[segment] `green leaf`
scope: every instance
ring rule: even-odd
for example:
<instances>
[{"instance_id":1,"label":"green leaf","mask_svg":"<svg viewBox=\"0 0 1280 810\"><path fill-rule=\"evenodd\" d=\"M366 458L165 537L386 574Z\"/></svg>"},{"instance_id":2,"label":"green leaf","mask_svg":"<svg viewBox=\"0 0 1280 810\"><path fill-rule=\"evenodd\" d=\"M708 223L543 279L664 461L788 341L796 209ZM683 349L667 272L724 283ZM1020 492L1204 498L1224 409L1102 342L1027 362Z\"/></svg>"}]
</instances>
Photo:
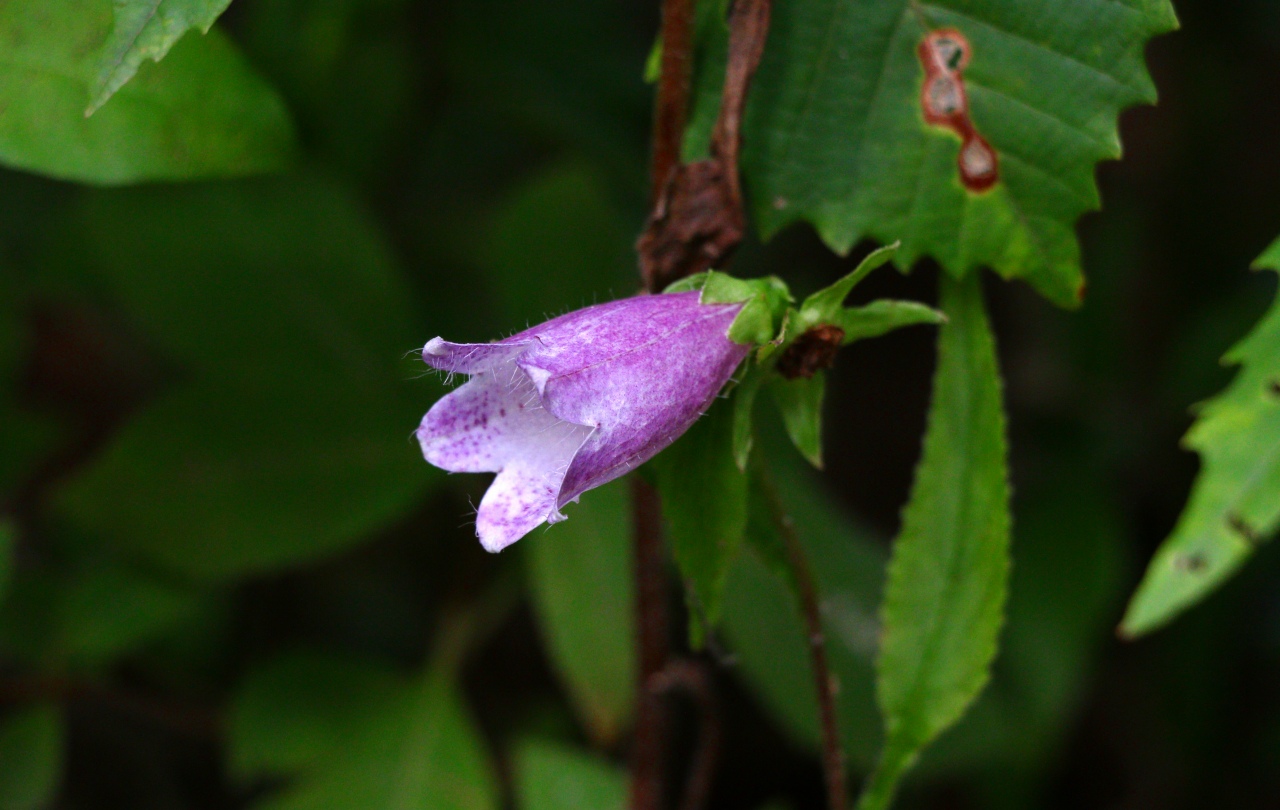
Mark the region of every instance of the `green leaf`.
<instances>
[{"instance_id":1,"label":"green leaf","mask_svg":"<svg viewBox=\"0 0 1280 810\"><path fill-rule=\"evenodd\" d=\"M12 524L9 520L0 519L0 604L7 594L13 572L13 560L15 541L15 532Z\"/></svg>"},{"instance_id":2,"label":"green leaf","mask_svg":"<svg viewBox=\"0 0 1280 810\"><path fill-rule=\"evenodd\" d=\"M55 611L58 644L63 654L75 662L85 664L103 664L160 636L195 615L200 595L198 591L164 582L123 566L97 564L86 566L60 579L58 600Z\"/></svg>"},{"instance_id":3,"label":"green leaf","mask_svg":"<svg viewBox=\"0 0 1280 810\"><path fill-rule=\"evenodd\" d=\"M39 705L22 709L6 716L0 726L0 808L7 810L38 810L52 805L62 768L63 738L60 710L54 705Z\"/></svg>"},{"instance_id":4,"label":"green leaf","mask_svg":"<svg viewBox=\"0 0 1280 810\"><path fill-rule=\"evenodd\" d=\"M760 230L769 237L798 219L812 222L828 245L842 254L865 238L903 241L896 260L903 268L930 254L958 279L980 266L990 266L1003 276L1025 278L1050 299L1067 307L1079 303L1083 279L1073 225L1082 213L1098 207L1094 164L1121 156L1116 120L1121 108L1155 100L1155 90L1143 64L1143 49L1149 38L1177 26L1169 0L1096 0L1011 2L1007 0L865 0L814 0L777 4L763 61L753 82L744 124L743 177ZM962 186L957 167L961 141L951 130L925 123L921 103L926 74L917 50L929 31L955 29L972 44L963 75L972 123L999 156L999 183L985 192L972 192ZM719 101L726 37L723 26L709 26L704 40L686 152L697 152L707 140Z\"/></svg>"},{"instance_id":5,"label":"green leaf","mask_svg":"<svg viewBox=\"0 0 1280 810\"><path fill-rule=\"evenodd\" d=\"M1110 641L1108 633L1124 584L1125 521L1112 493L1095 473L1098 460L1069 450L1055 454L1055 464L1026 477L1014 497L1016 563L1012 570L1006 625L989 686L960 721L928 750L918 767L932 778L986 770L1007 778L1018 773L1039 774L1054 761L1076 721L1098 659Z\"/></svg>"},{"instance_id":6,"label":"green leaf","mask_svg":"<svg viewBox=\"0 0 1280 810\"><path fill-rule=\"evenodd\" d=\"M529 739L518 746L515 757L517 806L522 810L623 810L626 806L626 776L620 769L583 751L561 744Z\"/></svg>"},{"instance_id":7,"label":"green leaf","mask_svg":"<svg viewBox=\"0 0 1280 810\"><path fill-rule=\"evenodd\" d=\"M364 725L403 707L407 685L386 667L374 661L350 656L298 651L286 653L253 668L244 678L233 700L229 718L229 769L236 779L247 782L263 776L315 771L327 758L332 760Z\"/></svg>"},{"instance_id":8,"label":"green leaf","mask_svg":"<svg viewBox=\"0 0 1280 810\"><path fill-rule=\"evenodd\" d=\"M162 64L143 65L134 80L119 90L113 103L86 119L85 111L97 93L98 72L97 55L107 46L112 28L112 5L106 0L13 0L0 6L0 40L8 43L0 63L0 163L62 179L105 184L245 175L278 169L291 160L294 135L282 101L247 64L233 45L218 32L180 42Z\"/></svg>"},{"instance_id":9,"label":"green leaf","mask_svg":"<svg viewBox=\"0 0 1280 810\"><path fill-rule=\"evenodd\" d=\"M769 377L771 366L764 366L749 359L743 368L742 379L733 389L731 398L733 410L733 429L732 446L735 463L739 470L745 472L748 467L750 455L754 442L754 406L756 398L762 385Z\"/></svg>"},{"instance_id":10,"label":"green leaf","mask_svg":"<svg viewBox=\"0 0 1280 810\"><path fill-rule=\"evenodd\" d=\"M697 640L704 623L713 627L720 617L720 604L726 576L743 540L747 522L748 477L736 466L733 451L734 409L724 402L717 402L674 444L657 457L654 462L673 553L682 575L693 590L691 597L696 599L690 618L691 632Z\"/></svg>"},{"instance_id":11,"label":"green leaf","mask_svg":"<svg viewBox=\"0 0 1280 810\"><path fill-rule=\"evenodd\" d=\"M1119 631L1130 638L1155 630L1208 595L1233 574L1280 525L1280 298L1251 333L1225 355L1222 362L1241 366L1227 390L1200 406L1196 421L1184 439L1184 445L1200 454L1203 463L1187 504L1172 533L1159 548L1127 610ZM1280 271L1280 241L1275 242L1256 263L1258 267Z\"/></svg>"},{"instance_id":12,"label":"green leaf","mask_svg":"<svg viewBox=\"0 0 1280 810\"><path fill-rule=\"evenodd\" d=\"M624 732L634 709L635 670L633 612L634 604L627 490L625 481L617 481L588 493L571 511L568 520L551 527L533 543L521 545L529 557L530 586L536 613L548 653L593 741L604 748L612 747Z\"/></svg>"},{"instance_id":13,"label":"green leaf","mask_svg":"<svg viewBox=\"0 0 1280 810\"><path fill-rule=\"evenodd\" d=\"M111 34L100 55L90 103L84 114L91 115L134 76L145 58L159 63L174 44L191 28L199 28L205 35L229 4L231 0L115 0L113 7L114 23Z\"/></svg>"},{"instance_id":14,"label":"green leaf","mask_svg":"<svg viewBox=\"0 0 1280 810\"><path fill-rule=\"evenodd\" d=\"M922 459L889 567L883 610L884 634L877 669L877 693L886 728L885 748L858 806L867 810L887 807L902 775L914 762L920 750L960 717L987 682L991 661L995 656L1008 584L1010 518L1001 384L994 343L984 309L979 275L960 281L942 276L941 307L950 320L940 331L938 364Z\"/></svg>"},{"instance_id":15,"label":"green leaf","mask_svg":"<svg viewBox=\"0 0 1280 810\"><path fill-rule=\"evenodd\" d=\"M870 766L881 730L875 704L873 661L880 626L876 618L886 555L882 544L873 534L849 519L824 489L822 481L787 448L780 429L763 420L759 447L811 563L821 601L822 617L830 665L841 686L836 707L846 754L859 769ZM805 626L798 613L786 552L769 515L765 494L753 491L748 534L752 553L741 554L732 570L724 595L724 630L744 680L791 739L816 752L820 734Z\"/></svg>"},{"instance_id":16,"label":"green leaf","mask_svg":"<svg viewBox=\"0 0 1280 810\"><path fill-rule=\"evenodd\" d=\"M610 297L614 292L625 294L635 287L632 226L612 202L598 171L585 163L563 163L546 168L515 187L495 209L479 244L470 248L478 262L497 283L503 315L508 325L538 323L569 308L589 305L598 297Z\"/></svg>"},{"instance_id":17,"label":"green leaf","mask_svg":"<svg viewBox=\"0 0 1280 810\"><path fill-rule=\"evenodd\" d=\"M68 569L32 568L13 581L11 590L0 611L0 642L10 654L31 665L55 668L100 668L175 631L198 614L203 592L167 582L127 566L107 560L91 559Z\"/></svg>"},{"instance_id":18,"label":"green leaf","mask_svg":"<svg viewBox=\"0 0 1280 810\"><path fill-rule=\"evenodd\" d=\"M46 261L50 272L117 307L178 372L168 390L124 427L98 459L59 491L54 506L69 523L112 545L193 577L218 577L260 571L333 554L404 512L436 474L422 460L410 434L439 390L435 377L409 384L421 365L399 359L423 340L423 327L410 308L411 295L378 232L338 189L313 179L296 179L91 193L77 223L62 238L72 258ZM84 245L68 244L75 233L84 234Z\"/></svg>"},{"instance_id":19,"label":"green leaf","mask_svg":"<svg viewBox=\"0 0 1280 810\"><path fill-rule=\"evenodd\" d=\"M774 276L750 279L741 279L713 270L681 279L668 286L663 293L673 293L697 290L701 292L699 302L705 304L736 303L747 302L726 333L730 339L741 344L759 345L771 342L778 336L783 326L789 304L792 300L788 287L782 280Z\"/></svg>"},{"instance_id":20,"label":"green leaf","mask_svg":"<svg viewBox=\"0 0 1280 810\"><path fill-rule=\"evenodd\" d=\"M895 243L875 250L863 259L854 270L831 285L808 296L800 307L801 331L814 325L833 322L843 310L843 302L855 286L873 271L890 261L900 245Z\"/></svg>"},{"instance_id":21,"label":"green leaf","mask_svg":"<svg viewBox=\"0 0 1280 810\"><path fill-rule=\"evenodd\" d=\"M815 467L821 469L823 465L822 448L822 411L825 395L825 374L820 370L813 377L788 380L778 377L770 378L770 390L783 418L787 434L800 453Z\"/></svg>"},{"instance_id":22,"label":"green leaf","mask_svg":"<svg viewBox=\"0 0 1280 810\"><path fill-rule=\"evenodd\" d=\"M941 312L925 305L910 301L879 300L861 307L841 309L829 322L840 327L845 333L842 343L846 345L857 340L878 337L902 327L919 324L942 324L947 319Z\"/></svg>"},{"instance_id":23,"label":"green leaf","mask_svg":"<svg viewBox=\"0 0 1280 810\"><path fill-rule=\"evenodd\" d=\"M342 737L335 737L327 755L317 757L315 766L305 771L290 787L254 806L262 810L482 810L499 807L498 784L481 739L447 670L433 668L386 700L376 699L363 705L368 709ZM329 731L341 728L342 722L320 721ZM306 742L300 750L303 754L315 751L314 742ZM323 713L332 715L332 707L316 707Z\"/></svg>"}]
</instances>

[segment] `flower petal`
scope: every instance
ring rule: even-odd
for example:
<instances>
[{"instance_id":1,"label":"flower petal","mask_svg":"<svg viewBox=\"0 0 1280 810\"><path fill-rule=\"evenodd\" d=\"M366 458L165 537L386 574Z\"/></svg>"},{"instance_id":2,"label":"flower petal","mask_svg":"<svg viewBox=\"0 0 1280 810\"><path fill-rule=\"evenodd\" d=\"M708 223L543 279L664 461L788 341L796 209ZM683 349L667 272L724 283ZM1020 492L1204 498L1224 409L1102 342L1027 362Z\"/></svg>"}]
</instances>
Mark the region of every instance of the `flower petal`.
<instances>
[{"instance_id":1,"label":"flower petal","mask_svg":"<svg viewBox=\"0 0 1280 810\"><path fill-rule=\"evenodd\" d=\"M750 350L727 339L724 334L736 313L737 306L690 322L665 336L661 347L624 353L575 373L551 378L543 387L543 403L559 417L598 426L576 455L565 476L559 499L561 506L583 492L622 475L653 457L686 431L711 404Z\"/></svg>"},{"instance_id":2,"label":"flower petal","mask_svg":"<svg viewBox=\"0 0 1280 810\"><path fill-rule=\"evenodd\" d=\"M544 408L531 382L513 363L475 376L437 402L424 417L417 433L426 461L451 472L498 472L516 458L557 470L561 477L578 448L591 432L591 427L563 422Z\"/></svg>"},{"instance_id":3,"label":"flower petal","mask_svg":"<svg viewBox=\"0 0 1280 810\"><path fill-rule=\"evenodd\" d=\"M514 340L510 342L482 343L478 344L452 343L437 337L429 341L424 347L422 355L424 362L437 369L449 372L473 375L489 370L514 359L526 351L530 344L531 340Z\"/></svg>"},{"instance_id":4,"label":"flower petal","mask_svg":"<svg viewBox=\"0 0 1280 810\"><path fill-rule=\"evenodd\" d=\"M504 467L487 490L481 502L476 519L477 535L483 547L488 551L495 553L510 545L544 522L553 523L564 518L557 508L557 497L563 475L563 467L555 476L548 476L545 470L531 466L523 460L515 460Z\"/></svg>"}]
</instances>

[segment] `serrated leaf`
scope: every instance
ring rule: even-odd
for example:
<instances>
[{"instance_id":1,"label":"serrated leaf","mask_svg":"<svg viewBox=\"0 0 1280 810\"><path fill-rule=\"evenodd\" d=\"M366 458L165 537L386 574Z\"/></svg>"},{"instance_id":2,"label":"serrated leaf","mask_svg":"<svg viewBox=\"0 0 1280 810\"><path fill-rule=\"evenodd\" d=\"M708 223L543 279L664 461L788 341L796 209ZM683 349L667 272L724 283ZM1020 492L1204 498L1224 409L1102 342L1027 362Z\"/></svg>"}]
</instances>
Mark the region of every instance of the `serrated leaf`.
<instances>
[{"instance_id":1,"label":"serrated leaf","mask_svg":"<svg viewBox=\"0 0 1280 810\"><path fill-rule=\"evenodd\" d=\"M696 601L690 617L691 633L697 638L704 624L713 625L718 621L725 579L744 538L747 521L748 478L736 465L733 453L734 409L724 402L717 402L674 444L654 460L665 519L669 530L672 550L682 575L692 587Z\"/></svg>"},{"instance_id":2,"label":"serrated leaf","mask_svg":"<svg viewBox=\"0 0 1280 810\"><path fill-rule=\"evenodd\" d=\"M787 434L796 448L815 467L821 469L823 465L822 446L822 411L825 395L825 373L819 370L813 377L788 380L775 376L770 381L770 391L781 413Z\"/></svg>"},{"instance_id":3,"label":"serrated leaf","mask_svg":"<svg viewBox=\"0 0 1280 810\"><path fill-rule=\"evenodd\" d=\"M91 93L92 99L85 111L86 116L91 115L134 76L144 60L161 61L174 44L190 29L197 28L205 34L229 4L231 0L115 0L113 6L114 23L111 34L100 53L96 77Z\"/></svg>"},{"instance_id":4,"label":"serrated leaf","mask_svg":"<svg viewBox=\"0 0 1280 810\"><path fill-rule=\"evenodd\" d=\"M176 572L200 578L231 576L312 560L351 545L404 510L436 476L408 437L437 390L437 379L408 384L414 370L399 363L407 350L422 343L422 321L413 315L410 293L378 231L340 189L312 178L293 179L91 193L59 242L60 253L43 263L48 273L115 308L180 372L166 390L120 430L103 452L58 491L54 506L69 525Z\"/></svg>"},{"instance_id":5,"label":"serrated leaf","mask_svg":"<svg viewBox=\"0 0 1280 810\"><path fill-rule=\"evenodd\" d=\"M912 301L879 300L861 307L843 308L829 321L844 331L843 346L858 340L878 337L902 327L919 324L940 324L946 321L944 314L935 309Z\"/></svg>"},{"instance_id":6,"label":"serrated leaf","mask_svg":"<svg viewBox=\"0 0 1280 810\"><path fill-rule=\"evenodd\" d=\"M1196 421L1184 439L1184 445L1200 454L1202 466L1186 506L1173 531L1156 552L1126 612L1119 631L1130 638L1155 630L1210 594L1228 578L1280 527L1280 297L1252 332L1225 355L1223 362L1241 366L1233 382L1219 395L1200 406ZM1280 241L1275 242L1260 258L1255 266L1280 271Z\"/></svg>"},{"instance_id":7,"label":"serrated leaf","mask_svg":"<svg viewBox=\"0 0 1280 810\"><path fill-rule=\"evenodd\" d=\"M119 90L112 104L86 119L97 76L96 56L107 43L112 27L112 5L106 0L13 0L0 6L0 40L8 43L0 62L0 163L62 179L104 184L246 175L279 169L291 160L294 146L293 128L281 99L248 65L232 43L216 31L180 42L162 64L143 65L135 79Z\"/></svg>"},{"instance_id":8,"label":"serrated leaf","mask_svg":"<svg viewBox=\"0 0 1280 810\"><path fill-rule=\"evenodd\" d=\"M877 666L877 696L885 722L886 740L882 755L858 805L864 810L887 808L902 774L913 764L921 749L957 720L986 684L997 646L1008 585L1010 523L1005 434L1000 377L994 343L982 301L981 279L977 274L959 282L942 275L940 300L949 322L940 329L938 362L923 454L889 567L883 609L884 634Z\"/></svg>"},{"instance_id":9,"label":"serrated leaf","mask_svg":"<svg viewBox=\"0 0 1280 810\"><path fill-rule=\"evenodd\" d=\"M6 810L38 810L51 806L62 768L63 744L61 712L54 705L38 705L20 710L6 716L0 724L0 806Z\"/></svg>"},{"instance_id":10,"label":"serrated leaf","mask_svg":"<svg viewBox=\"0 0 1280 810\"><path fill-rule=\"evenodd\" d=\"M766 237L799 219L812 222L828 245L842 254L863 239L903 240L896 262L907 268L924 255L934 256L955 278L987 265L1006 278L1025 278L1052 301L1069 307L1079 302L1083 281L1074 225L1081 213L1098 207L1094 165L1121 155L1116 119L1121 108L1155 101L1155 90L1142 62L1146 41L1177 26L1168 0L1096 0L1011 2L1007 0L866 0L811 0L776 5L762 64L752 84L744 125L743 175L756 221ZM972 46L963 75L972 125L998 155L999 183L978 194L962 186L957 166L961 140L950 130L926 123L921 104L926 73L917 50L930 31L957 30ZM719 101L726 35L722 26L709 26L704 41L686 154L704 150Z\"/></svg>"},{"instance_id":11,"label":"serrated leaf","mask_svg":"<svg viewBox=\"0 0 1280 810\"><path fill-rule=\"evenodd\" d=\"M955 726L930 747L918 766L932 778L984 769L1005 775L1042 772L1059 754L1087 694L1097 659L1109 643L1107 630L1124 587L1125 521L1113 495L1096 473L1096 462L1086 454L1056 453L1053 469L1040 470L1015 493L1014 524L1016 559L1012 571L1006 624L989 686Z\"/></svg>"},{"instance_id":12,"label":"serrated leaf","mask_svg":"<svg viewBox=\"0 0 1280 810\"><path fill-rule=\"evenodd\" d=\"M865 257L854 270L831 285L808 296L800 307L799 315L803 329L813 325L832 322L843 310L843 302L855 286L872 272L890 261L900 245L895 243L878 249Z\"/></svg>"},{"instance_id":13,"label":"serrated leaf","mask_svg":"<svg viewBox=\"0 0 1280 810\"><path fill-rule=\"evenodd\" d=\"M529 556L530 587L545 646L592 740L605 749L615 744L629 722L634 709L635 673L634 632L629 502L625 481L617 481L595 490L590 498L571 508L571 519L549 528L537 542L523 546Z\"/></svg>"},{"instance_id":14,"label":"serrated leaf","mask_svg":"<svg viewBox=\"0 0 1280 810\"><path fill-rule=\"evenodd\" d=\"M519 745L515 757L517 807L521 810L622 810L626 807L626 776L622 770L586 752L561 744L535 740L528 740Z\"/></svg>"},{"instance_id":15,"label":"serrated leaf","mask_svg":"<svg viewBox=\"0 0 1280 810\"><path fill-rule=\"evenodd\" d=\"M368 714L363 714L344 737L332 741L337 747L283 791L255 805L260 810L484 810L500 806L497 781L481 739L447 670L432 668Z\"/></svg>"}]
</instances>

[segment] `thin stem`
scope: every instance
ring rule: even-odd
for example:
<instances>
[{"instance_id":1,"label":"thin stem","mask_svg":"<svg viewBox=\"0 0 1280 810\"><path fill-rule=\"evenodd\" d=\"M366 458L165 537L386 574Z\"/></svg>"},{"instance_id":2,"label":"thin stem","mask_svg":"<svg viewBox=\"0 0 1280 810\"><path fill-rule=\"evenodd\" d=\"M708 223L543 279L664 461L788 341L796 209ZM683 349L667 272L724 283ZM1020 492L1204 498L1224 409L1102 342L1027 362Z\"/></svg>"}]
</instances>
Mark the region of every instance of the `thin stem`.
<instances>
[{"instance_id":1,"label":"thin stem","mask_svg":"<svg viewBox=\"0 0 1280 810\"><path fill-rule=\"evenodd\" d=\"M735 0L729 19L730 36L726 71L719 114L712 134L712 152L722 165L728 192L728 201L738 221L745 221L744 207L739 175L739 158L742 136L741 131L750 83L761 61L770 25L772 0Z\"/></svg>"},{"instance_id":2,"label":"thin stem","mask_svg":"<svg viewBox=\"0 0 1280 810\"><path fill-rule=\"evenodd\" d=\"M847 799L845 760L838 729L835 701L836 686L828 664L816 586L809 560L789 515L764 464L758 462L756 469L771 517L783 541L794 582L809 642L810 660L818 701L822 735L823 764L830 810L845 810Z\"/></svg>"},{"instance_id":3,"label":"thin stem","mask_svg":"<svg viewBox=\"0 0 1280 810\"><path fill-rule=\"evenodd\" d=\"M694 751L680 806L681 810L697 810L705 806L710 793L722 743L722 732L719 714L719 703L712 676L705 662L686 659L672 662L650 681L650 690L656 694L667 694L679 690L692 700L697 710L699 727L697 746Z\"/></svg>"},{"instance_id":4,"label":"thin stem","mask_svg":"<svg viewBox=\"0 0 1280 810\"><path fill-rule=\"evenodd\" d=\"M662 0L662 54L653 131L651 178L652 203L656 204L672 174L680 164L681 148L689 107L693 53L694 15L694 0Z\"/></svg>"},{"instance_id":5,"label":"thin stem","mask_svg":"<svg viewBox=\"0 0 1280 810\"><path fill-rule=\"evenodd\" d=\"M667 571L662 539L661 506L657 490L638 475L632 474L632 482L638 660L637 695L637 718L632 755L631 810L661 810L665 803L665 745L668 723L668 710L663 699L651 689L651 682L661 675L667 664L669 649L667 606Z\"/></svg>"}]
</instances>

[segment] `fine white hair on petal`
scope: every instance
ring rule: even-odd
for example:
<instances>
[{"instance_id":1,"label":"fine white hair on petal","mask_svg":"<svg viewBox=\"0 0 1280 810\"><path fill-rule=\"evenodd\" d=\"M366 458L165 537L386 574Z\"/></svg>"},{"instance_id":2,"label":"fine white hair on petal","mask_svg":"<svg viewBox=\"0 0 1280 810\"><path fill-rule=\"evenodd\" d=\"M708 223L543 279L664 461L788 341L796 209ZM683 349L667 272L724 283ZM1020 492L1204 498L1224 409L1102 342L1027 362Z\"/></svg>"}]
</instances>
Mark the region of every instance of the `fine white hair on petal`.
<instances>
[{"instance_id":1,"label":"fine white hair on petal","mask_svg":"<svg viewBox=\"0 0 1280 810\"><path fill-rule=\"evenodd\" d=\"M417 434L428 461L447 470L498 473L476 511L477 534L486 550L500 551L540 524L566 519L559 509L585 491L634 469L680 436L711 403L749 350L728 340L726 332L742 305L701 304L697 292L620 299L565 314L494 344L455 344L436 337L424 346L423 361L442 372L468 374L472 378L436 403L424 418Z\"/></svg>"}]
</instances>

